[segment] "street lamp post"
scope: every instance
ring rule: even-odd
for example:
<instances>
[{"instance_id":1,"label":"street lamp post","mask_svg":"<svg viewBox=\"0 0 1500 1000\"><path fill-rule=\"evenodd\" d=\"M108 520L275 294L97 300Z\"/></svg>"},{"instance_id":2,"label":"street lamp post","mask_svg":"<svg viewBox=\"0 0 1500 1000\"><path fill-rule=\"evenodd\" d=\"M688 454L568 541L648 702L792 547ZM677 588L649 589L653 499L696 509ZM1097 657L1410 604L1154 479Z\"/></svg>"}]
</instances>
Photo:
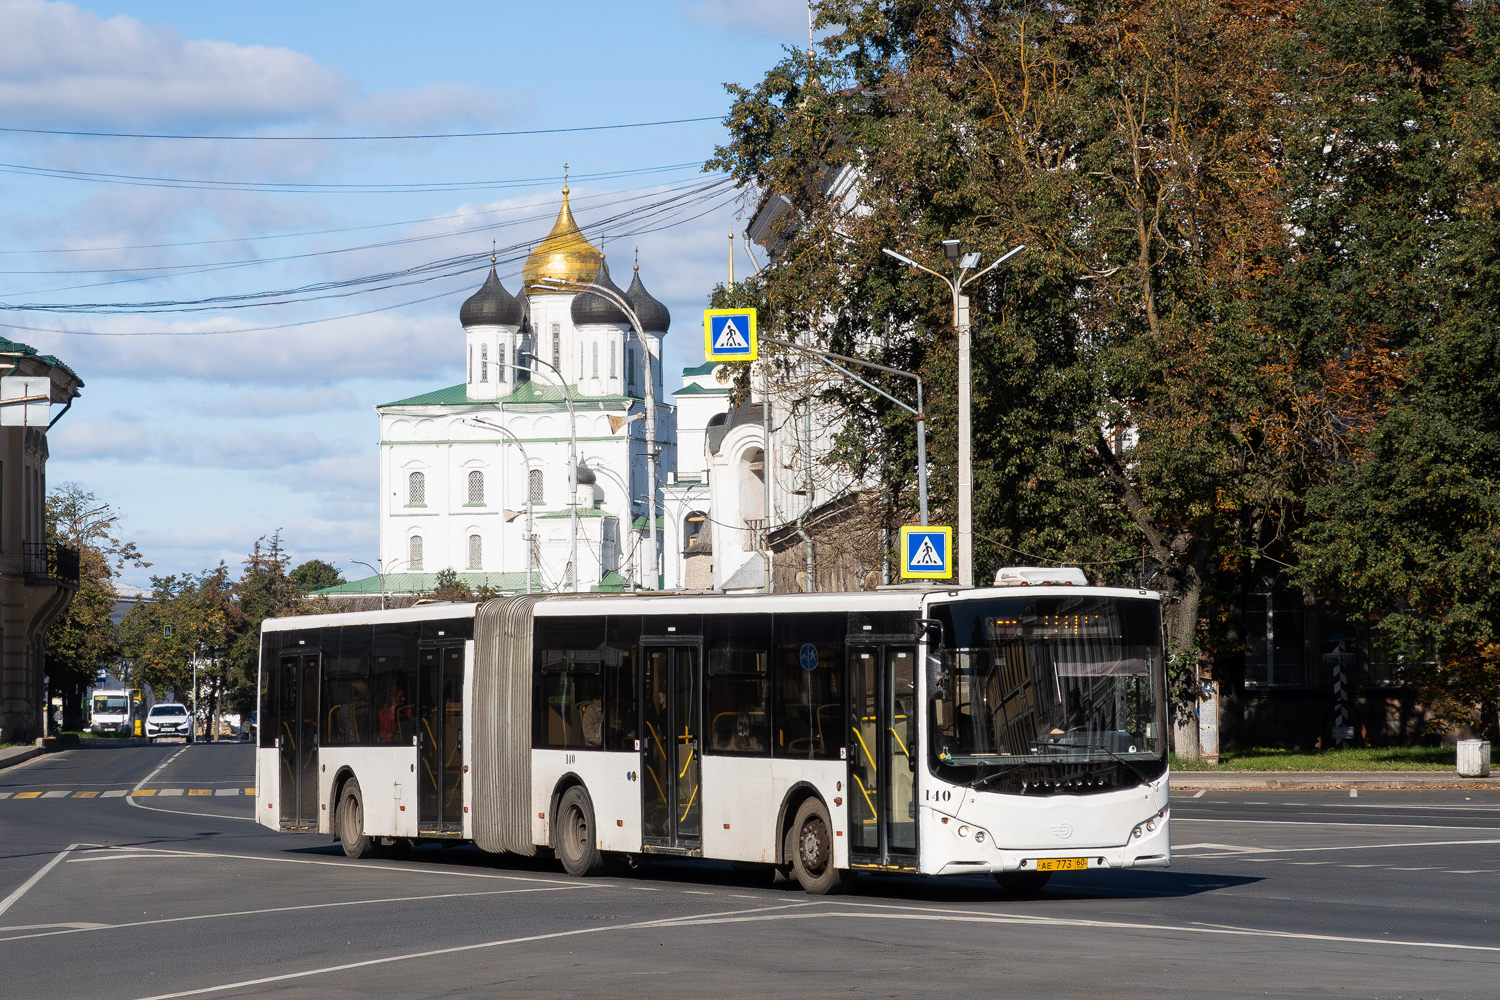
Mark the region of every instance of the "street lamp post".
<instances>
[{"instance_id":1,"label":"street lamp post","mask_svg":"<svg viewBox=\"0 0 1500 1000\"><path fill-rule=\"evenodd\" d=\"M387 571L383 568L378 568L366 562L350 559L349 563L363 566L372 570L379 578L381 605L381 610L386 610L386 596L385 579ZM404 560L394 559L390 561L392 569Z\"/></svg>"},{"instance_id":2,"label":"street lamp post","mask_svg":"<svg viewBox=\"0 0 1500 1000\"><path fill-rule=\"evenodd\" d=\"M526 569L526 593L530 594L532 590L533 549L535 545L534 506L529 486L529 482L525 482L526 494L526 512L527 516L526 533L527 556ZM529 457L519 437L504 426L490 423L481 418L470 418L470 423L502 433L511 439L519 449L523 459L523 470L529 473L530 468ZM508 365L514 369L518 366Z\"/></svg>"},{"instance_id":3,"label":"street lamp post","mask_svg":"<svg viewBox=\"0 0 1500 1000\"><path fill-rule=\"evenodd\" d=\"M998 266L1026 249L1025 245L1018 246L966 279L964 274L979 263L979 253L961 254L961 241L954 239L943 241L944 254L953 267L953 276L949 278L891 249L883 248L883 253L939 278L951 289L953 320L958 336L958 463L959 493L958 530L959 586L973 587L972 463L971 406L971 353L968 297L962 294L964 288Z\"/></svg>"},{"instance_id":4,"label":"street lamp post","mask_svg":"<svg viewBox=\"0 0 1500 1000\"><path fill-rule=\"evenodd\" d=\"M552 370L558 378L570 416L570 451L568 475L570 495L570 531L571 537L569 567L572 591L578 593L578 556L577 489L578 485L576 419L571 388L558 368L550 362L545 361L533 353L527 352L523 356Z\"/></svg>"},{"instance_id":5,"label":"street lamp post","mask_svg":"<svg viewBox=\"0 0 1500 1000\"><path fill-rule=\"evenodd\" d=\"M652 502L648 504L647 517L649 546L651 554L651 579L649 589L660 589L660 552L655 513L655 499L657 491L656 448L655 380L652 354L640 321L632 305L626 297L600 285L590 282L574 282L542 276L536 282L560 290L569 290L582 294L592 294L610 301L625 313L641 344L645 378L645 422L648 492Z\"/></svg>"}]
</instances>

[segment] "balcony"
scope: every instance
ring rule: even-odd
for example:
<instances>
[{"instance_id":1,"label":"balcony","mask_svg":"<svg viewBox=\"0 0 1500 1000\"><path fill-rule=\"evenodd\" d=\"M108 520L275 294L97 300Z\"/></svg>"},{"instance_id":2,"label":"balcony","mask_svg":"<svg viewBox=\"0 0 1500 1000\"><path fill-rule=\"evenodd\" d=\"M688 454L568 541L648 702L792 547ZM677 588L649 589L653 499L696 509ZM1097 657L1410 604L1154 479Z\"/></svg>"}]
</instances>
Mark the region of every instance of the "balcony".
<instances>
[{"instance_id":1,"label":"balcony","mask_svg":"<svg viewBox=\"0 0 1500 1000\"><path fill-rule=\"evenodd\" d=\"M27 582L59 584L76 587L80 579L80 554L78 549L55 543L36 543L28 542L23 545L23 572Z\"/></svg>"}]
</instances>

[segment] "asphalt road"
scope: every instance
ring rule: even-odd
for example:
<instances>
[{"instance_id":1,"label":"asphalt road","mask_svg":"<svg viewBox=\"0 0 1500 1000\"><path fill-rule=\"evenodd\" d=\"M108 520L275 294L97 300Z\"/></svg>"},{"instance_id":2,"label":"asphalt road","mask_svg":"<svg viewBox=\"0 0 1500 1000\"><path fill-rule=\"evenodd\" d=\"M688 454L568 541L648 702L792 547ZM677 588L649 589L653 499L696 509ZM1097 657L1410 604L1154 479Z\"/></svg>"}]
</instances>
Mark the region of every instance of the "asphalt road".
<instances>
[{"instance_id":1,"label":"asphalt road","mask_svg":"<svg viewBox=\"0 0 1500 1000\"><path fill-rule=\"evenodd\" d=\"M419 848L405 861L348 862L327 837L275 834L251 823L252 751L243 745L128 747L105 744L48 756L0 772L0 998L320 997L915 997L1230 997L1495 998L1500 992L1500 791L1190 792L1173 799L1173 870L1059 875L1037 899L1008 898L988 879L861 878L850 896L818 899L711 862L663 862L614 879L572 880L551 863L488 856L472 849Z\"/></svg>"}]
</instances>

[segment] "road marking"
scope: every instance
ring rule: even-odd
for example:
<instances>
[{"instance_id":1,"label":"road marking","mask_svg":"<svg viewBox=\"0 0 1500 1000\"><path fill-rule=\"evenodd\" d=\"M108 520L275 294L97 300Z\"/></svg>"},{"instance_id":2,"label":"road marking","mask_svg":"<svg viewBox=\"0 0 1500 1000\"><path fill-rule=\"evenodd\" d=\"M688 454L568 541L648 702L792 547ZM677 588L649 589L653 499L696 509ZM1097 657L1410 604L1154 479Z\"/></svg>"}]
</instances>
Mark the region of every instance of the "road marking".
<instances>
[{"instance_id":1,"label":"road marking","mask_svg":"<svg viewBox=\"0 0 1500 1000\"><path fill-rule=\"evenodd\" d=\"M244 789L244 795L252 797L256 795L256 788L252 786Z\"/></svg>"},{"instance_id":2,"label":"road marking","mask_svg":"<svg viewBox=\"0 0 1500 1000\"><path fill-rule=\"evenodd\" d=\"M73 798L89 799L97 797L100 793L97 791L80 791L73 794Z\"/></svg>"},{"instance_id":3,"label":"road marking","mask_svg":"<svg viewBox=\"0 0 1500 1000\"><path fill-rule=\"evenodd\" d=\"M0 799L5 799L11 797L12 793L8 792L0 792Z\"/></svg>"},{"instance_id":4,"label":"road marking","mask_svg":"<svg viewBox=\"0 0 1500 1000\"><path fill-rule=\"evenodd\" d=\"M22 934L0 938L0 942L4 942L91 931L124 929L155 925L318 909L445 899L542 892L565 891L569 886L550 886L539 888L495 890L455 893L449 893L300 905L125 922L117 924L46 924L29 927L0 928L0 932L35 930L41 933ZM579 884L570 888L585 889L593 886ZM87 859L69 859L69 863ZM54 930L44 930L44 928L61 928Z\"/></svg>"},{"instance_id":5,"label":"road marking","mask_svg":"<svg viewBox=\"0 0 1500 1000\"><path fill-rule=\"evenodd\" d=\"M1404 871L1412 871L1437 870L1437 866L1427 866L1425 867L1389 867L1385 870Z\"/></svg>"},{"instance_id":6,"label":"road marking","mask_svg":"<svg viewBox=\"0 0 1500 1000\"><path fill-rule=\"evenodd\" d=\"M1341 864L1340 867L1353 868L1365 868L1382 867L1380 864Z\"/></svg>"},{"instance_id":7,"label":"road marking","mask_svg":"<svg viewBox=\"0 0 1500 1000\"><path fill-rule=\"evenodd\" d=\"M181 796L185 790L178 788L165 788L157 790L159 797Z\"/></svg>"},{"instance_id":8,"label":"road marking","mask_svg":"<svg viewBox=\"0 0 1500 1000\"><path fill-rule=\"evenodd\" d=\"M241 794L239 788L229 788L225 789L215 789L212 794L216 796L238 796Z\"/></svg>"},{"instance_id":9,"label":"road marking","mask_svg":"<svg viewBox=\"0 0 1500 1000\"><path fill-rule=\"evenodd\" d=\"M47 799L67 798L71 795L71 791L65 790L53 790L43 793L42 798Z\"/></svg>"},{"instance_id":10,"label":"road marking","mask_svg":"<svg viewBox=\"0 0 1500 1000\"><path fill-rule=\"evenodd\" d=\"M402 954L150 996L141 1000L174 1000L407 961L601 933L665 928L710 926L739 923L837 918L903 920L1040 927L1080 927L1114 929L1152 934L1245 937L1327 943L1362 944L1389 950L1394 947L1500 954L1500 946L1413 940L1397 940L1246 928L1138 923L1011 914L990 914L878 904L827 901L794 904L593 927L496 940Z\"/></svg>"},{"instance_id":11,"label":"road marking","mask_svg":"<svg viewBox=\"0 0 1500 1000\"><path fill-rule=\"evenodd\" d=\"M15 795L15 799L34 799L40 797L41 792L22 792Z\"/></svg>"},{"instance_id":12,"label":"road marking","mask_svg":"<svg viewBox=\"0 0 1500 1000\"><path fill-rule=\"evenodd\" d=\"M1375 849L1444 846L1467 846L1500 844L1500 839L1477 840L1440 841L1422 842L1345 845L1296 848L1282 847L1264 849L1269 852L1279 854ZM1235 855L1225 854L1195 854L1190 857L1195 860L1230 857ZM1249 862L1286 860L1278 857L1273 859L1257 858L1243 858Z\"/></svg>"},{"instance_id":13,"label":"road marking","mask_svg":"<svg viewBox=\"0 0 1500 1000\"><path fill-rule=\"evenodd\" d=\"M1335 862L1290 862L1290 864L1301 866L1317 866L1333 864Z\"/></svg>"},{"instance_id":14,"label":"road marking","mask_svg":"<svg viewBox=\"0 0 1500 1000\"><path fill-rule=\"evenodd\" d=\"M1349 792L1349 798L1358 798L1358 790L1352 787Z\"/></svg>"},{"instance_id":15,"label":"road marking","mask_svg":"<svg viewBox=\"0 0 1500 1000\"><path fill-rule=\"evenodd\" d=\"M365 968L416 959L463 953L512 945L616 931L662 928L714 923L716 917L816 906L816 903L795 903L749 910L729 911L724 914L705 914L576 929L444 948L384 957L339 965L157 995L141 1000L169 1000L298 979L361 968Z\"/></svg>"},{"instance_id":16,"label":"road marking","mask_svg":"<svg viewBox=\"0 0 1500 1000\"><path fill-rule=\"evenodd\" d=\"M1191 817L1173 816L1172 824L1191 823L1208 823L1254 825L1336 827L1340 829L1359 828L1381 829L1386 828L1485 831L1500 833L1500 828L1493 826L1482 827L1395 823L1354 823L1289 820L1264 820Z\"/></svg>"},{"instance_id":17,"label":"road marking","mask_svg":"<svg viewBox=\"0 0 1500 1000\"><path fill-rule=\"evenodd\" d=\"M157 789L144 789L138 788L132 790L130 794L133 797L147 797L157 795Z\"/></svg>"},{"instance_id":18,"label":"road marking","mask_svg":"<svg viewBox=\"0 0 1500 1000\"><path fill-rule=\"evenodd\" d=\"M1203 789L1198 791L1191 798L1195 799L1199 799L1203 797L1206 793L1207 789Z\"/></svg>"},{"instance_id":19,"label":"road marking","mask_svg":"<svg viewBox=\"0 0 1500 1000\"><path fill-rule=\"evenodd\" d=\"M214 794L211 789L201 789L196 788L188 790L188 794L192 796L206 796Z\"/></svg>"},{"instance_id":20,"label":"road marking","mask_svg":"<svg viewBox=\"0 0 1500 1000\"><path fill-rule=\"evenodd\" d=\"M0 902L0 914L3 914L31 888L58 864L66 858L68 854L82 845L72 844L54 857L17 889Z\"/></svg>"},{"instance_id":21,"label":"road marking","mask_svg":"<svg viewBox=\"0 0 1500 1000\"><path fill-rule=\"evenodd\" d=\"M253 823L257 822L255 815L241 816L170 809L147 805L136 798L135 794L126 796L126 801L135 808L162 813L188 816L198 819L210 818ZM191 744L187 744L165 760L145 778L136 784L134 791L151 782L157 775L191 747Z\"/></svg>"},{"instance_id":22,"label":"road marking","mask_svg":"<svg viewBox=\"0 0 1500 1000\"><path fill-rule=\"evenodd\" d=\"M1229 851L1237 853L1273 853L1277 849L1242 845L1234 845L1204 842L1195 844L1174 845L1173 850L1177 851L1210 848Z\"/></svg>"},{"instance_id":23,"label":"road marking","mask_svg":"<svg viewBox=\"0 0 1500 1000\"><path fill-rule=\"evenodd\" d=\"M128 790L110 790L104 792L102 796L104 798L118 798L128 796Z\"/></svg>"}]
</instances>

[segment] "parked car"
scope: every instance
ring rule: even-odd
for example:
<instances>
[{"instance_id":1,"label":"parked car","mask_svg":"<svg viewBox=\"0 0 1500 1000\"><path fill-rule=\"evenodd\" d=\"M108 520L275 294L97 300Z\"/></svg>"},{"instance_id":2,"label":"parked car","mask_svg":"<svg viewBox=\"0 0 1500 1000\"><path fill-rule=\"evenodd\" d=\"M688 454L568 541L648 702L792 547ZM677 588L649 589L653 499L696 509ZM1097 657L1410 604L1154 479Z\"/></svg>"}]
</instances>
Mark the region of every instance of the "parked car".
<instances>
[{"instance_id":1,"label":"parked car","mask_svg":"<svg viewBox=\"0 0 1500 1000\"><path fill-rule=\"evenodd\" d=\"M160 703L151 707L147 715L144 728L145 736L154 744L159 738L176 737L184 738L188 743L193 742L192 723L187 707L179 703Z\"/></svg>"}]
</instances>

